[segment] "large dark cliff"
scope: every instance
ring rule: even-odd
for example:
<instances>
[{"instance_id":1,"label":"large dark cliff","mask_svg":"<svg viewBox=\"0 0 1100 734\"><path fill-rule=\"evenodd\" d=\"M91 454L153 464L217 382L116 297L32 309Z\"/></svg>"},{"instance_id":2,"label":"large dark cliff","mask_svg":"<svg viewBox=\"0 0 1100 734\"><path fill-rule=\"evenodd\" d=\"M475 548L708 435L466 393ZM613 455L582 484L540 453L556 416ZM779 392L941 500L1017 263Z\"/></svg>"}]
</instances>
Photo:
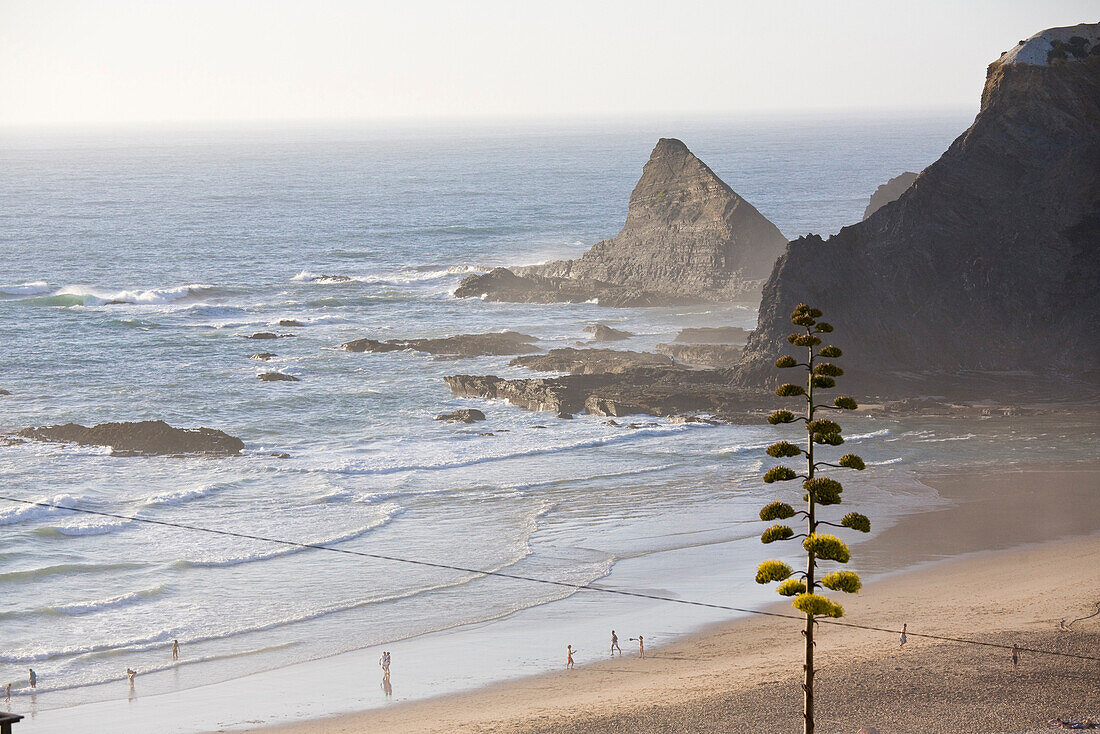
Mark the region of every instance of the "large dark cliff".
<instances>
[{"instance_id":1,"label":"large dark cliff","mask_svg":"<svg viewBox=\"0 0 1100 734\"><path fill-rule=\"evenodd\" d=\"M980 111L973 124L897 200L826 240L811 235L789 243L764 287L758 325L748 341L738 379L744 384L771 384L777 377L774 358L786 352L790 312L801 301L822 309L837 329L835 343L845 351L844 365L860 374L860 391L887 391L915 375L949 386L955 376L977 372L1029 371L1063 379L1100 369L1100 215L1100 54L1087 52L1097 46L1097 24L1044 32L1048 49L1050 37L1086 36L1085 53L1063 57L1023 45L989 67Z\"/></svg>"}]
</instances>

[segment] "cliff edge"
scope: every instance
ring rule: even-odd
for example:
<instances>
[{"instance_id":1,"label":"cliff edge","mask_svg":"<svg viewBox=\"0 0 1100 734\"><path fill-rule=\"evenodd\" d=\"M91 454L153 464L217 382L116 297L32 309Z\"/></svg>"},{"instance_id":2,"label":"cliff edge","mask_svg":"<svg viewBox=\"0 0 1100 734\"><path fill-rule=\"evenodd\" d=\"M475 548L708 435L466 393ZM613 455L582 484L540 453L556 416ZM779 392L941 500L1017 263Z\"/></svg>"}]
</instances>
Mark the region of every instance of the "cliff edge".
<instances>
[{"instance_id":1,"label":"cliff edge","mask_svg":"<svg viewBox=\"0 0 1100 734\"><path fill-rule=\"evenodd\" d=\"M1100 367L1100 338L1094 324L1100 313L1100 49L1100 23L1040 32L989 66L980 111L971 127L917 178L905 195L867 220L844 229L827 240L812 235L790 242L764 287L758 323L747 344L737 381L744 384L771 385L778 377L773 360L786 352L790 313L800 301L819 307L837 328L835 344L845 351L844 367L860 376L859 391L887 391L923 380L925 387L957 385L963 376L972 389L996 397L996 383L973 382L973 374L1021 371L1071 381Z\"/></svg>"}]
</instances>

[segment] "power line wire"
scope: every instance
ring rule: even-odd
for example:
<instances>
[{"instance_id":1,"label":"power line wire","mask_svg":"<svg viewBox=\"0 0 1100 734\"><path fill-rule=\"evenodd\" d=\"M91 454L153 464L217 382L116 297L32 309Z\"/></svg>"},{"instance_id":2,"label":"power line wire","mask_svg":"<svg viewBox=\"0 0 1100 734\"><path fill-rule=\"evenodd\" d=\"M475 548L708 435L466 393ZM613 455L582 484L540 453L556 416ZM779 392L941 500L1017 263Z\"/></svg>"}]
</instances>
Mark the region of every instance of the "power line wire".
<instances>
[{"instance_id":1,"label":"power line wire","mask_svg":"<svg viewBox=\"0 0 1100 734\"><path fill-rule=\"evenodd\" d=\"M294 541L232 531L209 528L137 516L131 516L97 510L59 505L54 503L21 499L0 495L0 500L45 508L106 517L276 544L287 546L320 550L373 559L510 579L560 587L581 591L592 591L734 612L804 621L804 616L661 596L653 594L545 579L500 571L488 571L443 563L397 557L389 555ZM1100 657L947 636L906 631L907 636L943 641L1087 660L1100 661ZM817 623L900 635L900 630L818 618Z\"/></svg>"}]
</instances>

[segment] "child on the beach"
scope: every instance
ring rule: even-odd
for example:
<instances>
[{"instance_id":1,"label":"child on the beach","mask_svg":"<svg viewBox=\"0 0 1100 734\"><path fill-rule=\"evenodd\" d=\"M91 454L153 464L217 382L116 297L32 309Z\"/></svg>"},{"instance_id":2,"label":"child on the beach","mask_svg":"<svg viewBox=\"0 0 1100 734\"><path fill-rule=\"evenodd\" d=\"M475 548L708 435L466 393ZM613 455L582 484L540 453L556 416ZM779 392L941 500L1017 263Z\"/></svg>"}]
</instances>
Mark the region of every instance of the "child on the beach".
<instances>
[{"instance_id":1,"label":"child on the beach","mask_svg":"<svg viewBox=\"0 0 1100 734\"><path fill-rule=\"evenodd\" d=\"M571 645L567 645L567 669L573 669L574 665L574 660L573 655L575 651Z\"/></svg>"}]
</instances>

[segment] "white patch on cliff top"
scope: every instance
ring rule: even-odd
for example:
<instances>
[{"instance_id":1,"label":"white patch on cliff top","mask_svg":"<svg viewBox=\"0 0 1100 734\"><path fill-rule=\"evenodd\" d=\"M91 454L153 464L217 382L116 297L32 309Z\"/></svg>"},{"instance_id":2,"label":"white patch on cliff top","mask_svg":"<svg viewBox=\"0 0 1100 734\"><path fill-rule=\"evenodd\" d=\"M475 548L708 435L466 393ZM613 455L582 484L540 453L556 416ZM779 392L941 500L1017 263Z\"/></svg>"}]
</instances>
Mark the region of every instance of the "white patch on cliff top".
<instances>
[{"instance_id":1,"label":"white patch on cliff top","mask_svg":"<svg viewBox=\"0 0 1100 734\"><path fill-rule=\"evenodd\" d=\"M1053 28L1039 32L1002 55L999 60L1002 64L1024 64L1042 66L1048 65L1048 54L1053 50L1055 40L1067 45L1071 38L1077 36L1085 38L1088 42L1086 50L1090 51L1100 40L1100 23L1084 23L1073 26ZM1071 61L1075 58L1070 54L1066 60Z\"/></svg>"}]
</instances>

